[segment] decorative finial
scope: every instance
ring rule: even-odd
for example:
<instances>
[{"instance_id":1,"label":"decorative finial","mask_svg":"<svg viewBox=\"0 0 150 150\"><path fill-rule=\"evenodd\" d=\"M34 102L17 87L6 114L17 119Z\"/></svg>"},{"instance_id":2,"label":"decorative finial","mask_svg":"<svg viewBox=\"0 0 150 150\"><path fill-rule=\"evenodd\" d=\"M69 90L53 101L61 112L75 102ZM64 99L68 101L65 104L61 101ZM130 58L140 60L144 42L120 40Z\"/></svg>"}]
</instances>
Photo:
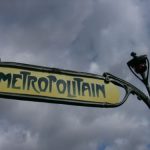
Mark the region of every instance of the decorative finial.
<instances>
[{"instance_id":1,"label":"decorative finial","mask_svg":"<svg viewBox=\"0 0 150 150\"><path fill-rule=\"evenodd\" d=\"M136 53L135 52L131 52L131 55L134 59L136 57Z\"/></svg>"}]
</instances>

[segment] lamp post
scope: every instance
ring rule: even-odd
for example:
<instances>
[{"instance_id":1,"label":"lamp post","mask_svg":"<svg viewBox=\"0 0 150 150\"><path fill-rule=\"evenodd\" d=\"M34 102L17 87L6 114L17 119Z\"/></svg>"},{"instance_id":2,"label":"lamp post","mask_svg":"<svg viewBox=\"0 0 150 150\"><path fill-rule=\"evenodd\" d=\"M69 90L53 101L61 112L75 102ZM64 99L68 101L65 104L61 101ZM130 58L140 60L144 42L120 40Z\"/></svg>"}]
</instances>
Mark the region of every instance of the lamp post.
<instances>
[{"instance_id":1,"label":"lamp post","mask_svg":"<svg viewBox=\"0 0 150 150\"><path fill-rule=\"evenodd\" d=\"M145 55L137 56L136 53L132 52L131 55L133 57L129 62L128 60L127 64L132 73L144 84L148 92L148 93L150 97L150 87L148 82L149 74L149 61L147 57L147 55Z\"/></svg>"}]
</instances>

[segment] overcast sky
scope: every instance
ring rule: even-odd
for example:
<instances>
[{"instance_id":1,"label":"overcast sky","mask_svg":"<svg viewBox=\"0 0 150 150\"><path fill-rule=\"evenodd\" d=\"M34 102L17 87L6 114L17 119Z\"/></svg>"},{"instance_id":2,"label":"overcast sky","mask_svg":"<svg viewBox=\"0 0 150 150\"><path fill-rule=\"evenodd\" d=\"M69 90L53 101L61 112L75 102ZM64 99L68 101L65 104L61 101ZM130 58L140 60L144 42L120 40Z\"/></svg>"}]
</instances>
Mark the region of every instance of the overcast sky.
<instances>
[{"instance_id":1,"label":"overcast sky","mask_svg":"<svg viewBox=\"0 0 150 150\"><path fill-rule=\"evenodd\" d=\"M125 63L131 58L130 54L133 50L139 54L147 54L150 59L150 19L149 15L150 9L150 1L146 0L0 0L0 56L3 61L8 61L26 63L43 66L95 73L100 75L104 72L109 72L117 76L136 84L139 88L144 90L143 86L130 72ZM105 108L88 108L82 107L40 103L12 100L0 99L0 149L3 150L91 150L150 150L150 111L142 101L138 101L135 96L131 96L125 104L119 107L111 109Z\"/></svg>"}]
</instances>

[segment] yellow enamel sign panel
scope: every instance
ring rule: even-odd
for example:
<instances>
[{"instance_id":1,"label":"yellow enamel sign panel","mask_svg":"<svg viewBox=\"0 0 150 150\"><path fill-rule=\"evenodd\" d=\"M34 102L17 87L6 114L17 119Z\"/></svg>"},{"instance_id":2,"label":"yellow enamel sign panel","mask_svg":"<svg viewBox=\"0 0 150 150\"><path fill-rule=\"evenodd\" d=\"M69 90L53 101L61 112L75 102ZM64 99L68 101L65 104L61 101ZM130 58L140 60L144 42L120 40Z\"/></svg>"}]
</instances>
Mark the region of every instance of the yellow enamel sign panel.
<instances>
[{"instance_id":1,"label":"yellow enamel sign panel","mask_svg":"<svg viewBox=\"0 0 150 150\"><path fill-rule=\"evenodd\" d=\"M62 102L65 101L65 103L73 101L73 102L96 103L110 103L114 104L119 103L120 94L119 90L114 84L110 83L106 84L103 79L95 78L87 76L79 75L72 73L68 74L42 70L27 68L16 67L0 66L0 93L12 95L23 96L28 98L28 96L32 96L34 99L34 96L40 99L45 98L49 100L50 103L52 99L56 101L57 101L57 99L61 100Z\"/></svg>"}]
</instances>

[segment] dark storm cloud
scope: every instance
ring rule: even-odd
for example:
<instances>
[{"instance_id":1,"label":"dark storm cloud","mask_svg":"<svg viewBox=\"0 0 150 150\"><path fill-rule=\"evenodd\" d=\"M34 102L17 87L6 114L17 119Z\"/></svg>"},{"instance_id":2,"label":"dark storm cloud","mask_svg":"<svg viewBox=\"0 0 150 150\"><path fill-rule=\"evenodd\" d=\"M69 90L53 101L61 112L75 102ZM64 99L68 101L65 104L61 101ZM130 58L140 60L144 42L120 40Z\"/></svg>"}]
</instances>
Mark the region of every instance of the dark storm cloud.
<instances>
[{"instance_id":1,"label":"dark storm cloud","mask_svg":"<svg viewBox=\"0 0 150 150\"><path fill-rule=\"evenodd\" d=\"M2 7L1 14L2 18L1 21L1 31L0 29L1 37L1 47L2 51L9 50L11 57L14 51L18 52L17 56L20 57L20 53L26 52L28 55L25 57L29 57L33 54L33 58L35 53L40 57L47 62L52 63L56 60L60 59L76 36L82 27L82 22L88 14L90 10L90 5L91 1L79 1L74 2L73 0L68 1L68 0L62 1L47 1L43 2L39 1L19 1L11 2L12 4L11 6L9 2L3 2L1 6ZM49 56L46 59L45 56ZM8 47L5 46L8 45Z\"/></svg>"},{"instance_id":2,"label":"dark storm cloud","mask_svg":"<svg viewBox=\"0 0 150 150\"><path fill-rule=\"evenodd\" d=\"M149 29L148 27L149 17L144 17L149 11L148 2L129 0L124 1L116 0L112 1L106 0L16 0L2 0L0 4L0 54L3 60L37 64L75 70L95 72L101 75L104 71L108 71L125 79L135 82L129 74L125 63L130 59L129 55L132 49L141 54L145 53L149 54ZM42 150L54 150L59 149L64 150L68 149L75 150L96 150L104 144L107 150L122 149L122 150L143 149L148 149L150 133L149 132L149 111L143 102L138 101L132 95L128 102L119 108L113 109L89 108L38 103L7 100L1 100L0 105L0 149L5 150L11 149L14 150Z\"/></svg>"},{"instance_id":3,"label":"dark storm cloud","mask_svg":"<svg viewBox=\"0 0 150 150\"><path fill-rule=\"evenodd\" d=\"M129 57L130 52L135 49L138 53L139 49L147 49L148 45L147 36L147 32L141 12L139 5L133 3L133 1L120 2L118 1L96 1L93 5L93 10L91 14L84 23L84 27L72 45L73 45L72 53L75 55L74 60L82 61L81 62L79 67L84 69L89 67L91 61L98 63L102 71L108 71L104 69L106 64L110 69L114 66L118 64L118 59L121 63L125 63ZM128 55L124 55L127 54L128 52ZM81 57L86 56L87 57ZM117 2L117 7L116 5Z\"/></svg>"}]
</instances>

